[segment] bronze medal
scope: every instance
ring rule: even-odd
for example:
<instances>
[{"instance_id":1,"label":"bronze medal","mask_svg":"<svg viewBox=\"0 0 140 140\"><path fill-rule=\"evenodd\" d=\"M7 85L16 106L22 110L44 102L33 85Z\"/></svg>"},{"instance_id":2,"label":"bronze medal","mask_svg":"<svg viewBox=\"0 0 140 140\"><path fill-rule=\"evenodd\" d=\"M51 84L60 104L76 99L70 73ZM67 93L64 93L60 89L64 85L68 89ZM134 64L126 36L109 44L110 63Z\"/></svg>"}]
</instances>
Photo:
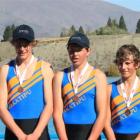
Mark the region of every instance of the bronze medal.
<instances>
[{"instance_id":1,"label":"bronze medal","mask_svg":"<svg viewBox=\"0 0 140 140\"><path fill-rule=\"evenodd\" d=\"M131 114L130 108L129 110L128 107L125 111L125 115L128 116Z\"/></svg>"},{"instance_id":2,"label":"bronze medal","mask_svg":"<svg viewBox=\"0 0 140 140\"><path fill-rule=\"evenodd\" d=\"M18 92L22 93L24 90L24 88L20 86L18 89Z\"/></svg>"},{"instance_id":3,"label":"bronze medal","mask_svg":"<svg viewBox=\"0 0 140 140\"><path fill-rule=\"evenodd\" d=\"M79 99L80 98L76 95L74 95L73 100L75 102L77 102Z\"/></svg>"}]
</instances>

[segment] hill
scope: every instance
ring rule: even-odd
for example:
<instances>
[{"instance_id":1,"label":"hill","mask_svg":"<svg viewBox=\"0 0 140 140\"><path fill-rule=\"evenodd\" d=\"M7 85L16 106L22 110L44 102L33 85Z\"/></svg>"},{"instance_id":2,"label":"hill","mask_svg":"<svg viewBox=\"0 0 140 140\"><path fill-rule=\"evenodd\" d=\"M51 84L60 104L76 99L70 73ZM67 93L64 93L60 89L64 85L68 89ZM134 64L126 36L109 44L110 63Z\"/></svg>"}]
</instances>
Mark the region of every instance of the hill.
<instances>
[{"instance_id":1,"label":"hill","mask_svg":"<svg viewBox=\"0 0 140 140\"><path fill-rule=\"evenodd\" d=\"M122 7L100 0L73 0L75 1L69 0L27 0L29 1L21 0L1 0L0 3L0 36L2 36L5 26L13 24L17 25L22 24L27 24L31 25L34 29L36 33L37 37L55 36L60 34L60 32L64 27L69 28L72 24L73 26L74 24L77 29L80 25L82 26L87 30L93 30L98 28L106 24L108 17L119 19L121 15L123 15L125 19L128 29L131 33L135 31L137 21L140 17L140 12L133 11L126 8Z\"/></svg>"}]
</instances>

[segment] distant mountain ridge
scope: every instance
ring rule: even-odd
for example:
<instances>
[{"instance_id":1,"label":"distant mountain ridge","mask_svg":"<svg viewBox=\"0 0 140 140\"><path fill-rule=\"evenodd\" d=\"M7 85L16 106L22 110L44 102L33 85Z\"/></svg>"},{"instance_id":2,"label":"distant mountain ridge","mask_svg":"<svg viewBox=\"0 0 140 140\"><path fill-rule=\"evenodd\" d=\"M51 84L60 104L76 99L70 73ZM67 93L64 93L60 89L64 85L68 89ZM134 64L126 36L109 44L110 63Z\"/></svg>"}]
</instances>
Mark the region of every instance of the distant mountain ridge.
<instances>
[{"instance_id":1,"label":"distant mountain ridge","mask_svg":"<svg viewBox=\"0 0 140 140\"><path fill-rule=\"evenodd\" d=\"M1 0L0 3L0 36L2 36L5 26L13 24L17 25L22 24L27 24L31 25L34 29L36 33L37 37L54 36L59 35L63 27L68 28L72 25L74 25L78 29L80 25L84 27L84 29L89 30L93 30L105 25L107 21L109 16L112 18L116 18L118 22L121 15L123 15L126 22L127 27L130 32L134 32L136 28L136 24L138 20L140 17L140 12L136 12L129 9L112 4L109 3L101 0L73 0L75 1L69 0L27 0L29 1L21 0Z\"/></svg>"}]
</instances>

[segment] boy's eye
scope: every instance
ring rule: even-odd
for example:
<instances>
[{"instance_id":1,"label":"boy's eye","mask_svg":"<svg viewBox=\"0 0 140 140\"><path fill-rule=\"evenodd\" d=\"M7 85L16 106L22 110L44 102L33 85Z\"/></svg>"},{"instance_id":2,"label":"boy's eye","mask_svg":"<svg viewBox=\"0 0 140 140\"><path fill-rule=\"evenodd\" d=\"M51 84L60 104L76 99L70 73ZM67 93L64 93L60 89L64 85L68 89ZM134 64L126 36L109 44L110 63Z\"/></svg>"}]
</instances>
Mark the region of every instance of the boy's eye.
<instances>
[{"instance_id":1,"label":"boy's eye","mask_svg":"<svg viewBox=\"0 0 140 140\"><path fill-rule=\"evenodd\" d=\"M116 64L120 65L124 65L122 64L129 65L133 63L135 62L131 61L130 62L128 61L124 62L119 62Z\"/></svg>"},{"instance_id":2,"label":"boy's eye","mask_svg":"<svg viewBox=\"0 0 140 140\"><path fill-rule=\"evenodd\" d=\"M131 62L125 62L126 66L127 65L131 64Z\"/></svg>"},{"instance_id":3,"label":"boy's eye","mask_svg":"<svg viewBox=\"0 0 140 140\"><path fill-rule=\"evenodd\" d=\"M135 62L132 61L129 61L127 62L126 60L125 64L128 65L129 65Z\"/></svg>"}]
</instances>

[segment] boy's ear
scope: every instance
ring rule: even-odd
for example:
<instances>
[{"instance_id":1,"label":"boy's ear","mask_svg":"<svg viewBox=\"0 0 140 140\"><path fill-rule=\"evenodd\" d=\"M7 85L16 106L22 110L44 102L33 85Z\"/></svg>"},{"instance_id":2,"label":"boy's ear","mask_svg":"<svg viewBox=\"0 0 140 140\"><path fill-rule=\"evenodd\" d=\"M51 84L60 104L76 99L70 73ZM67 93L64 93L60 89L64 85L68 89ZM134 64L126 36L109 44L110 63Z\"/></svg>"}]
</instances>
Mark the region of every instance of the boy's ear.
<instances>
[{"instance_id":1,"label":"boy's ear","mask_svg":"<svg viewBox=\"0 0 140 140\"><path fill-rule=\"evenodd\" d=\"M138 62L136 63L135 64L136 69L140 68L140 62Z\"/></svg>"}]
</instances>

